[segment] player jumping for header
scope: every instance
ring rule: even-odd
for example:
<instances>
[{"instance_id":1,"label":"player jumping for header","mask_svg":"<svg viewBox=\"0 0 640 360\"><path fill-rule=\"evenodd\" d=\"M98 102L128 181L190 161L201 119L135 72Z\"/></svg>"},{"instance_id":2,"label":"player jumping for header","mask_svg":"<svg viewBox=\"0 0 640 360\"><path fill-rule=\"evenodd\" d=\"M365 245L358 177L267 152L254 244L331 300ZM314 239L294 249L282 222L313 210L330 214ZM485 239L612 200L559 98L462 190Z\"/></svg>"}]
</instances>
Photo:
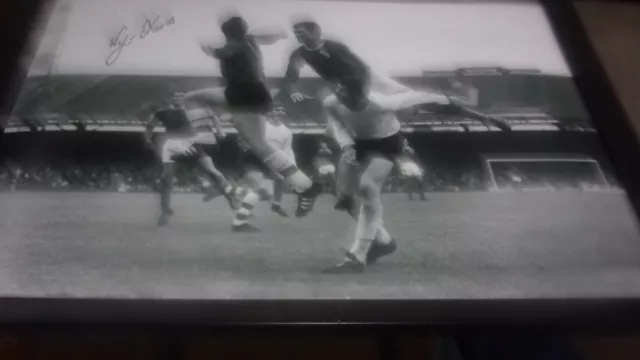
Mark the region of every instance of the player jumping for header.
<instances>
[{"instance_id":1,"label":"player jumping for header","mask_svg":"<svg viewBox=\"0 0 640 360\"><path fill-rule=\"evenodd\" d=\"M180 101L182 95L174 95L168 107L154 112L146 126L145 139L150 147L154 147L152 140L154 129L159 125L163 125L166 130L161 148L161 158L163 165L163 173L161 181L161 213L158 223L159 227L167 224L169 219L174 213L170 205L171 192L174 178L174 161L196 161L197 165L202 169L210 181L217 186L220 192L224 194L230 205L235 210L238 206L234 186L230 184L221 172L215 167L211 158L203 150L199 130L203 128L207 129L211 135L222 134L219 123L215 115L194 121L190 121ZM218 128L218 133L213 129Z\"/></svg>"},{"instance_id":2,"label":"player jumping for header","mask_svg":"<svg viewBox=\"0 0 640 360\"><path fill-rule=\"evenodd\" d=\"M321 28L314 20L304 19L293 22L293 31L297 40L302 45L291 54L285 76L284 89L295 103L311 99L299 90L296 86L301 68L305 65L310 66L320 77L336 86L348 83L350 87L356 87L363 88L359 92L366 94L370 91L386 94L396 94L412 90L409 88L382 74L373 70L370 66L354 53L343 43L336 41L323 39ZM488 124L493 125L504 131L509 131L510 127L503 119L484 116L474 112L457 99L450 98L447 104L456 105L461 109L465 108L469 116L473 117Z\"/></svg>"},{"instance_id":3,"label":"player jumping for header","mask_svg":"<svg viewBox=\"0 0 640 360\"><path fill-rule=\"evenodd\" d=\"M222 47L200 44L205 54L219 60L222 76L226 83L226 88L209 88L188 93L185 98L186 108L209 107L222 107L230 109L239 135L257 157L275 173L282 177L298 195L297 217L304 217L312 210L321 190L321 185L314 182L302 172L286 153L267 142L265 135L265 121L263 114L271 109L273 101L271 92L267 88L260 45L273 44L287 36L283 31L259 35L250 33L247 23L239 16L233 16L221 23L221 29L227 41Z\"/></svg>"},{"instance_id":4,"label":"player jumping for header","mask_svg":"<svg viewBox=\"0 0 640 360\"><path fill-rule=\"evenodd\" d=\"M294 102L300 102L309 98L296 88L301 68L305 65L309 66L323 79L335 85L340 85L346 82L365 88L371 87L377 91L387 93L394 93L408 91L409 89L391 79L376 73L359 57L355 54L343 43L336 41L323 39L321 28L315 21L308 19L302 19L293 22L293 31L296 38L301 45L291 54L285 76L284 88Z\"/></svg>"}]
</instances>

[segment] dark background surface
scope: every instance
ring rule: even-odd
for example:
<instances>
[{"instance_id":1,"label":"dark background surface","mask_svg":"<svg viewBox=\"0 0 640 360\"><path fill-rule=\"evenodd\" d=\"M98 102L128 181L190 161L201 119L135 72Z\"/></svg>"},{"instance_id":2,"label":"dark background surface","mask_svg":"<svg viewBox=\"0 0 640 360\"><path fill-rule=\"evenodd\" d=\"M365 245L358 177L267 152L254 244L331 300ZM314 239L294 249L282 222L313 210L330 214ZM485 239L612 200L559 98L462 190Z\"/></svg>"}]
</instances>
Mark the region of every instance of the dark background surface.
<instances>
[{"instance_id":1,"label":"dark background surface","mask_svg":"<svg viewBox=\"0 0 640 360\"><path fill-rule=\"evenodd\" d=\"M8 329L0 335L0 359L37 359L41 358L70 359L147 359L164 357L168 358L207 359L217 358L232 359L250 359L259 358L290 359L299 358L320 359L331 358L382 359L392 355L405 359L422 359L451 358L442 353L443 338L413 334L395 337L397 342L378 341L379 337L341 334L312 335L262 336L246 335L242 336L218 335L195 337L186 336L182 337L155 335L132 335L121 330L120 334L98 335L82 334L54 335L30 335ZM640 5L616 2L581 2L576 5L591 39L636 130L640 136L640 103L637 98L640 88L640 46ZM569 339L568 344L586 359L636 359L640 357L640 336L607 336L585 335ZM21 22L7 21L18 18L31 11L27 1L22 2L6 0L0 3L0 33L4 42L10 38L5 35L16 31ZM487 348L503 348L493 351L493 356L483 358L502 359L498 354L515 345L520 346L520 354L508 358L529 358L536 351L526 351L525 345L509 335L475 343L476 350L485 346L484 354L492 353ZM539 358L552 359L551 350L555 343L532 335L527 344L548 350ZM15 54L3 52L4 60L13 58ZM6 83L7 78L0 78L0 83Z\"/></svg>"}]
</instances>

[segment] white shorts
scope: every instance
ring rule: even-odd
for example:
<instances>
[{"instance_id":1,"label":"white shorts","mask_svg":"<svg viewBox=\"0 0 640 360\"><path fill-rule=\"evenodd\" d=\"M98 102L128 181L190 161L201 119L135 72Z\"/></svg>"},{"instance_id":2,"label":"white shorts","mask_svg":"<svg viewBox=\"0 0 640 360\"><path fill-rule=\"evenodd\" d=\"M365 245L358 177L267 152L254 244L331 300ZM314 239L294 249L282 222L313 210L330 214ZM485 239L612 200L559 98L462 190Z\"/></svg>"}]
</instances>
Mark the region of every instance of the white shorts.
<instances>
[{"instance_id":1,"label":"white shorts","mask_svg":"<svg viewBox=\"0 0 640 360\"><path fill-rule=\"evenodd\" d=\"M196 135L192 137L184 138L172 138L166 139L162 145L161 155L163 163L174 163L176 157L195 155L199 154L199 151L196 147L198 144Z\"/></svg>"},{"instance_id":2,"label":"white shorts","mask_svg":"<svg viewBox=\"0 0 640 360\"><path fill-rule=\"evenodd\" d=\"M330 175L334 175L336 171L335 166L332 164L324 164L320 166L319 166L317 170L319 174L325 176Z\"/></svg>"},{"instance_id":3,"label":"white shorts","mask_svg":"<svg viewBox=\"0 0 640 360\"><path fill-rule=\"evenodd\" d=\"M419 165L414 162L410 161L405 161L399 164L400 170L402 177L411 178L418 178L423 176L423 171L420 167Z\"/></svg>"}]
</instances>

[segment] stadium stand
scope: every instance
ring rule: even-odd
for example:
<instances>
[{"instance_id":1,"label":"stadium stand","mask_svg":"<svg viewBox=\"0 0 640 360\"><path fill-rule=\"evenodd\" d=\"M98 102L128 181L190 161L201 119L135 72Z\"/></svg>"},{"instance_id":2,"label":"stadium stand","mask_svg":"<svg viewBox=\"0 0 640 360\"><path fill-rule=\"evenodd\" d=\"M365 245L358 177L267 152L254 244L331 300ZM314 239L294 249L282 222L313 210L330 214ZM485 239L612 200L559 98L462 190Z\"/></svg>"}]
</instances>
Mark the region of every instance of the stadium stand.
<instances>
[{"instance_id":1,"label":"stadium stand","mask_svg":"<svg viewBox=\"0 0 640 360\"><path fill-rule=\"evenodd\" d=\"M133 191L153 189L157 162L151 152L143 147L141 135L150 104L162 102L173 94L216 85L220 79L201 77L71 75L32 76L27 79L13 113L6 126L3 151L7 157L0 172L0 181L4 189L41 187L63 189ZM427 171L428 188L433 191L483 190L493 186L483 166L483 154L508 152L521 157L533 152L586 155L602 167L610 184L615 183L606 162L606 156L599 149L597 137L582 105L575 101L575 88L570 78L541 74L534 70L510 70L498 68L466 68L453 71L429 71L418 77L396 79L413 88L452 93L456 80L479 91L477 108L484 112L499 115L508 120L514 131L507 134L490 129L478 121L454 115L432 113L428 107L420 106L399 113L405 132L424 161ZM297 133L295 147L302 167L309 166L318 138L323 135L325 121L321 106L322 95L328 93L327 84L316 78L302 78L300 88L315 98L302 104L293 104L283 93L275 96L287 109L288 125ZM198 175L191 173L181 173L176 180L185 191L197 189ZM232 171L232 155L210 149L217 162L227 171ZM400 182L395 176L385 189L392 192L401 189ZM269 79L272 89L278 89L280 79ZM232 125L227 122L224 126L232 133Z\"/></svg>"}]
</instances>

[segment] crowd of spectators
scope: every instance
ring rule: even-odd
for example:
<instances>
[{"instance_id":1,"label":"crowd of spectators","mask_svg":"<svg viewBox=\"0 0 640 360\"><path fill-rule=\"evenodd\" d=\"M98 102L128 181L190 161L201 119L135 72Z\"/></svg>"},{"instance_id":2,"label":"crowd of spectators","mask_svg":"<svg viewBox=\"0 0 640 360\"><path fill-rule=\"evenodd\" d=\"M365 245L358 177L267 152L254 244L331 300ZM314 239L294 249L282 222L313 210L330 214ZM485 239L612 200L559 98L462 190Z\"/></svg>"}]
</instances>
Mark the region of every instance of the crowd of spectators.
<instances>
[{"instance_id":1,"label":"crowd of spectators","mask_svg":"<svg viewBox=\"0 0 640 360\"><path fill-rule=\"evenodd\" d=\"M157 188L159 170L153 167L141 167L135 164L96 165L92 164L67 164L45 165L36 164L24 165L7 164L0 171L0 186L5 190L65 190L88 191L149 191ZM178 171L176 178L181 186L185 183L185 171Z\"/></svg>"},{"instance_id":2,"label":"crowd of spectators","mask_svg":"<svg viewBox=\"0 0 640 360\"><path fill-rule=\"evenodd\" d=\"M143 192L154 191L158 190L161 168L157 166L146 164L64 164L46 165L32 164L28 165L7 163L0 168L0 191L21 190L51 190L86 191ZM425 174L426 189L430 191L468 191L483 190L485 186L481 174L469 172L460 175L454 172L438 171L432 169ZM196 169L178 166L176 171L174 190L178 192L201 192L203 187L209 186L208 181ZM397 174L393 173L383 188L385 192L401 192L404 188L404 180ZM227 169L222 170L230 179L238 179L234 172Z\"/></svg>"},{"instance_id":3,"label":"crowd of spectators","mask_svg":"<svg viewBox=\"0 0 640 360\"><path fill-rule=\"evenodd\" d=\"M0 168L0 191L28 190L67 191L149 192L158 190L161 169L157 166L136 164L114 164L110 165L98 164L17 165L13 164L6 164ZM512 167L507 171L496 171L494 187L504 190L519 190L526 189L545 190L574 189L588 190L601 189L604 184L600 178L590 177L572 177L562 173L551 174L524 172ZM482 174L476 171L458 172L427 169L424 179L426 191L440 192L481 191L487 189L489 185ZM201 192L211 184L198 170L188 167L177 167L174 185L174 192ZM387 193L402 192L405 186L405 180L394 172L384 186L383 191ZM222 170L228 178L240 181L234 171ZM614 179L607 177L606 182L609 186L617 186Z\"/></svg>"}]
</instances>

